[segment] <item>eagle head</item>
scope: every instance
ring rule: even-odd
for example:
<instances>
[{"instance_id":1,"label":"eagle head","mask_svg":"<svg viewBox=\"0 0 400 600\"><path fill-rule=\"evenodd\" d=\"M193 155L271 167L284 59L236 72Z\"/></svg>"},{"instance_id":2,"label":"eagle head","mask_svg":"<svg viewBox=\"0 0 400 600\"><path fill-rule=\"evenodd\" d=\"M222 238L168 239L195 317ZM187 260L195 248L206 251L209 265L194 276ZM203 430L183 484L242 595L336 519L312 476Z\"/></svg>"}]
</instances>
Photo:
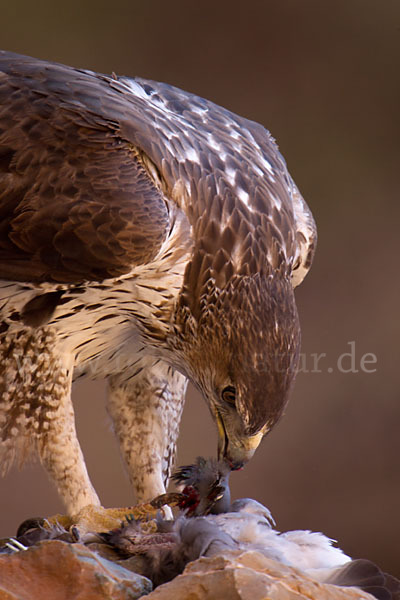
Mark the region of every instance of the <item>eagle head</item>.
<instances>
[{"instance_id":1,"label":"eagle head","mask_svg":"<svg viewBox=\"0 0 400 600\"><path fill-rule=\"evenodd\" d=\"M186 374L203 395L218 429L218 457L226 459L233 469L239 468L251 458L264 435L270 430L282 415L297 368L300 344L300 328L292 285L289 278L278 271L267 275L234 275L222 290L211 277L196 302L191 301L183 294L175 315L174 327L175 343L175 354L181 361L177 368Z\"/></svg>"}]
</instances>

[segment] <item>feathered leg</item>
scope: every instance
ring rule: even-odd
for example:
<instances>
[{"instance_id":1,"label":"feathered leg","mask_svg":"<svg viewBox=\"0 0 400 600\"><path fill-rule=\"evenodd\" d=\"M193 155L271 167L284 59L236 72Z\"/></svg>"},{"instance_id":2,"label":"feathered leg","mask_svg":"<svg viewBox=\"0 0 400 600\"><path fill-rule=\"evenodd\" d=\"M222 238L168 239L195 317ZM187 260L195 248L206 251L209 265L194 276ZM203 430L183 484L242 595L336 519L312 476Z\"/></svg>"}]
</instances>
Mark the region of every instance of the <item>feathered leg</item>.
<instances>
[{"instance_id":1,"label":"feathered leg","mask_svg":"<svg viewBox=\"0 0 400 600\"><path fill-rule=\"evenodd\" d=\"M109 413L113 421L123 455L127 464L130 478L138 502L146 502L165 492L165 487L173 465L180 422L185 396L187 381L185 377L164 363L158 361L157 364L143 369L134 377L125 382L116 377L110 379L108 406Z\"/></svg>"},{"instance_id":2,"label":"feathered leg","mask_svg":"<svg viewBox=\"0 0 400 600\"><path fill-rule=\"evenodd\" d=\"M99 499L90 482L76 433L74 414L71 397L72 359L57 352L55 333L50 328L24 329L2 336L0 346L0 454L4 473L16 459L20 467L27 456L31 455L33 450L37 450L41 460L55 484L69 514L75 514L84 506L91 504L99 505Z\"/></svg>"}]
</instances>

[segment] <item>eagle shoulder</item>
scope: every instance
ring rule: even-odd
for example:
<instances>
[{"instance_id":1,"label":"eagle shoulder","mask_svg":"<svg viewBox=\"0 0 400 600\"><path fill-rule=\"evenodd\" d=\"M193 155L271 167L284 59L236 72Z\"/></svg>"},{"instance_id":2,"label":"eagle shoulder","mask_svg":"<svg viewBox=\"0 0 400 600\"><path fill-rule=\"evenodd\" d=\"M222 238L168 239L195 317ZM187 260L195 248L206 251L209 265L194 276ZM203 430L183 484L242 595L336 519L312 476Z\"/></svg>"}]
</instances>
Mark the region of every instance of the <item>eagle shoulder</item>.
<instances>
[{"instance_id":1,"label":"eagle shoulder","mask_svg":"<svg viewBox=\"0 0 400 600\"><path fill-rule=\"evenodd\" d=\"M71 282L105 279L127 273L135 266L149 262L156 256L169 231L170 219L163 191L143 160L139 149L121 134L118 118L120 112L129 113L130 103L111 89L107 82L94 74L5 52L0 52L0 278L36 282L44 281ZM115 95L114 120L102 107L102 103L112 104Z\"/></svg>"}]
</instances>

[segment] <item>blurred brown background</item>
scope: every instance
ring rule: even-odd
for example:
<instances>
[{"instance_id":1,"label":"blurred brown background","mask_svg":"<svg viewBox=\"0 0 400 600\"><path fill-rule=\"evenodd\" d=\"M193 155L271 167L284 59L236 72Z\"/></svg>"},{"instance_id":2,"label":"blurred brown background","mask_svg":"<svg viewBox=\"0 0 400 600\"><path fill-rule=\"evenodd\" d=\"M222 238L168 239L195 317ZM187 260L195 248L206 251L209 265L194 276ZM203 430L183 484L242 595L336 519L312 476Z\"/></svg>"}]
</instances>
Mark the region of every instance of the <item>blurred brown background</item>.
<instances>
[{"instance_id":1,"label":"blurred brown background","mask_svg":"<svg viewBox=\"0 0 400 600\"><path fill-rule=\"evenodd\" d=\"M400 539L399 342L399 195L400 5L398 0L273 0L238 2L129 0L67 2L16 0L1 6L1 47L9 50L104 72L141 76L167 82L204 96L268 127L275 136L298 185L313 211L319 228L319 245L314 267L297 294L303 332L303 372L299 374L286 417L263 444L245 470L232 476L233 497L251 496L270 506L280 530L303 528L320 530L339 541L340 547L353 556L369 557L394 574L400 575ZM104 409L105 382L79 382L75 387L78 426L91 477L105 505L126 505L133 501ZM0 536L13 534L18 523L29 516L51 514L62 509L43 471L37 466L11 473L0 485ZM217 437L202 399L191 390L185 412L179 450L178 463L191 462L197 454L212 455ZM355 365L345 356L341 366L356 372L340 372L337 365L338 356L355 349ZM378 362L364 365L371 373L361 370L361 356L373 352ZM314 373L311 354L326 353Z\"/></svg>"}]
</instances>

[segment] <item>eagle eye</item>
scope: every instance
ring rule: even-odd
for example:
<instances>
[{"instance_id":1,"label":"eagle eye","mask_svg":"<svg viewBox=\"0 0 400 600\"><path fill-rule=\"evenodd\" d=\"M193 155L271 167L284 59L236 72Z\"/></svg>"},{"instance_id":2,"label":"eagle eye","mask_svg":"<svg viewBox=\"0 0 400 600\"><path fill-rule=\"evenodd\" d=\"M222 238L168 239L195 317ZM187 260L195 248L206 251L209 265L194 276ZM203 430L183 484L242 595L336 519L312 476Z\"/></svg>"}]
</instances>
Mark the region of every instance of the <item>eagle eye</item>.
<instances>
[{"instance_id":1,"label":"eagle eye","mask_svg":"<svg viewBox=\"0 0 400 600\"><path fill-rule=\"evenodd\" d=\"M228 404L235 406L236 402L236 391L234 387L232 386L226 386L222 391L222 400Z\"/></svg>"}]
</instances>

